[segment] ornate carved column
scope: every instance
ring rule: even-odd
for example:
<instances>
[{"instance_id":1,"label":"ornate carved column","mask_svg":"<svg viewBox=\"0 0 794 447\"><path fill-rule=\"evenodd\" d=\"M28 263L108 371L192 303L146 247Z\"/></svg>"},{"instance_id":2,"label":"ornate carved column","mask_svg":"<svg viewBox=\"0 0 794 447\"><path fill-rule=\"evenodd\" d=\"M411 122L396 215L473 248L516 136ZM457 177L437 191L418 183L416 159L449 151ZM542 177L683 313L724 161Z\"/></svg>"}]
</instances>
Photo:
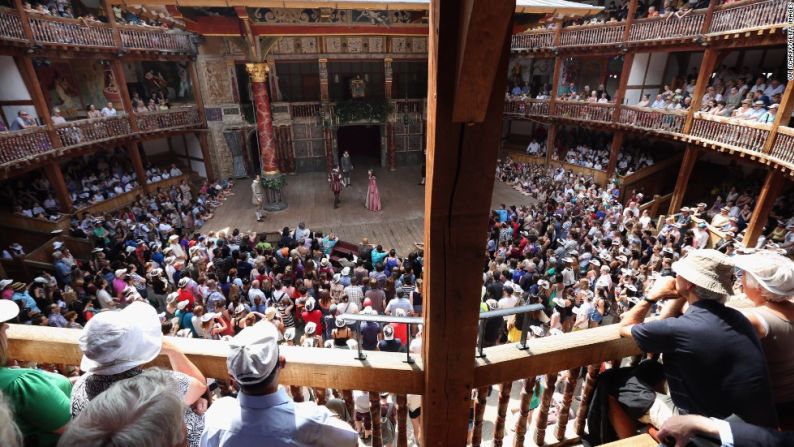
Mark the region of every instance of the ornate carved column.
<instances>
[{"instance_id":1,"label":"ornate carved column","mask_svg":"<svg viewBox=\"0 0 794 447\"><path fill-rule=\"evenodd\" d=\"M267 89L267 75L269 70L267 63L246 63L246 69L251 79L257 131L261 164L261 168L264 173L261 180L266 191L267 202L263 208L272 211L281 210L287 207L287 203L283 200L281 191L285 183L285 178L279 171L276 156L276 146L271 109Z\"/></svg>"},{"instance_id":2,"label":"ornate carved column","mask_svg":"<svg viewBox=\"0 0 794 447\"><path fill-rule=\"evenodd\" d=\"M321 101L325 102L329 100L329 92L327 63L327 59L321 57L318 61L319 69L320 87L320 91Z\"/></svg>"},{"instance_id":3,"label":"ornate carved column","mask_svg":"<svg viewBox=\"0 0 794 447\"><path fill-rule=\"evenodd\" d=\"M392 87L393 83L392 58L384 58L384 68L385 90L385 97L388 101L392 99Z\"/></svg>"}]
</instances>

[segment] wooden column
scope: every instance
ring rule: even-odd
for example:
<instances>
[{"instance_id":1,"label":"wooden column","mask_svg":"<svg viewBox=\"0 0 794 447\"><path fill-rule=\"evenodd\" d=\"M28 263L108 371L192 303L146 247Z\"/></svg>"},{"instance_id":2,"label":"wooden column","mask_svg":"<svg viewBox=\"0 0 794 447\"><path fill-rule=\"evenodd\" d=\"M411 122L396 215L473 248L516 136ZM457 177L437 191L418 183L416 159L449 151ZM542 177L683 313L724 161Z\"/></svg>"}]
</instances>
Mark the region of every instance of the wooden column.
<instances>
[{"instance_id":1,"label":"wooden column","mask_svg":"<svg viewBox=\"0 0 794 447\"><path fill-rule=\"evenodd\" d=\"M114 44L119 50L122 46L121 37L118 28L117 23L115 20L115 15L113 11L111 2L108 0L102 0L101 3L107 17L108 22L111 27L113 38Z\"/></svg>"},{"instance_id":2,"label":"wooden column","mask_svg":"<svg viewBox=\"0 0 794 447\"><path fill-rule=\"evenodd\" d=\"M474 380L474 350L477 334L480 295L482 254L485 247L483 235L487 230L504 105L504 97L514 1L456 0L431 1L428 70L428 102L427 183L425 202L425 265L423 365L425 389L422 408L424 446L462 446L466 444L468 417Z\"/></svg>"},{"instance_id":3,"label":"wooden column","mask_svg":"<svg viewBox=\"0 0 794 447\"><path fill-rule=\"evenodd\" d=\"M384 58L384 68L385 90L385 98L390 101L392 98L393 81L392 62L393 62L392 58Z\"/></svg>"},{"instance_id":4,"label":"wooden column","mask_svg":"<svg viewBox=\"0 0 794 447\"><path fill-rule=\"evenodd\" d=\"M138 131L137 119L127 86L123 63L117 59L111 62L111 68L114 81L122 99L122 103L121 106L129 118L131 129L134 132Z\"/></svg>"},{"instance_id":5,"label":"wooden column","mask_svg":"<svg viewBox=\"0 0 794 447\"><path fill-rule=\"evenodd\" d=\"M754 209L752 216L745 233L742 243L749 248L755 245L764 228L767 223L769 215L775 201L780 194L784 178L782 172L775 170L769 170L766 177Z\"/></svg>"},{"instance_id":6,"label":"wooden column","mask_svg":"<svg viewBox=\"0 0 794 447\"><path fill-rule=\"evenodd\" d=\"M629 3L625 25L623 38L623 42L628 41L630 34L631 27L633 23L635 17L638 4L638 0L630 0Z\"/></svg>"},{"instance_id":7,"label":"wooden column","mask_svg":"<svg viewBox=\"0 0 794 447\"><path fill-rule=\"evenodd\" d=\"M127 146L128 153L134 167L136 174L136 178L140 186L145 190L147 183L147 179L139 147L137 142L128 142L126 146Z\"/></svg>"},{"instance_id":8,"label":"wooden column","mask_svg":"<svg viewBox=\"0 0 794 447\"><path fill-rule=\"evenodd\" d=\"M194 61L189 61L187 64L186 70L189 74L195 103L199 116L199 120L202 125L206 127L206 122L204 106L200 86L196 69L196 65Z\"/></svg>"},{"instance_id":9,"label":"wooden column","mask_svg":"<svg viewBox=\"0 0 794 447\"><path fill-rule=\"evenodd\" d=\"M608 79L608 69L610 56L606 56L600 59L599 72L599 83L604 85L605 89Z\"/></svg>"},{"instance_id":10,"label":"wooden column","mask_svg":"<svg viewBox=\"0 0 794 447\"><path fill-rule=\"evenodd\" d=\"M683 200L690 178L693 169L700 153L700 149L693 145L688 145L685 152L678 175L675 187L668 210L668 216L677 213L682 204Z\"/></svg>"},{"instance_id":11,"label":"wooden column","mask_svg":"<svg viewBox=\"0 0 794 447\"><path fill-rule=\"evenodd\" d=\"M624 102L625 92L633 63L634 53L629 53L624 55L623 64L621 71L618 88L615 93L614 100L615 105L613 115L613 122L618 122L620 117L620 108Z\"/></svg>"},{"instance_id":12,"label":"wooden column","mask_svg":"<svg viewBox=\"0 0 794 447\"><path fill-rule=\"evenodd\" d=\"M207 178L211 183L217 180L215 173L214 166L212 162L211 153L208 138L209 131L206 130L196 131L195 133L200 145L204 162Z\"/></svg>"},{"instance_id":13,"label":"wooden column","mask_svg":"<svg viewBox=\"0 0 794 447\"><path fill-rule=\"evenodd\" d=\"M719 57L719 51L715 49L707 49L704 53L695 87L695 91L693 92L691 105L684 124L683 133L687 135L690 131L694 118L694 113L700 109L703 96L709 83L711 75L716 67Z\"/></svg>"},{"instance_id":14,"label":"wooden column","mask_svg":"<svg viewBox=\"0 0 794 447\"><path fill-rule=\"evenodd\" d=\"M788 82L781 98L781 102L779 106L775 120L772 124L769 135L762 151L767 154L771 152L775 140L777 135L777 131L781 124L781 123L786 122L791 118L791 114L794 109L794 101L791 97L794 90L794 82Z\"/></svg>"},{"instance_id":15,"label":"wooden column","mask_svg":"<svg viewBox=\"0 0 794 447\"><path fill-rule=\"evenodd\" d=\"M615 172L617 161L618 156L623 144L625 133L624 131L614 131L613 136L612 143L610 151L610 156L607 168L607 178L608 180L612 178Z\"/></svg>"},{"instance_id":16,"label":"wooden column","mask_svg":"<svg viewBox=\"0 0 794 447\"><path fill-rule=\"evenodd\" d=\"M14 5L16 10L20 16L23 32L26 39L33 41L33 37L28 14L24 7L23 0L14 0Z\"/></svg>"},{"instance_id":17,"label":"wooden column","mask_svg":"<svg viewBox=\"0 0 794 447\"><path fill-rule=\"evenodd\" d=\"M556 56L555 59L553 71L552 86L549 101L549 117L554 116L557 99L560 80L562 56ZM547 167L551 160L555 142L557 129L556 124L550 124L548 129L547 140L546 165ZM555 34L555 46L559 43L560 33L562 26L561 22L558 22Z\"/></svg>"},{"instance_id":18,"label":"wooden column","mask_svg":"<svg viewBox=\"0 0 794 447\"><path fill-rule=\"evenodd\" d=\"M33 101L36 113L48 130L48 135L53 147L63 147L62 143L55 129L47 103L39 81L31 58L27 56L15 56L15 61L19 69L24 82ZM11 118L16 120L16 117Z\"/></svg>"},{"instance_id":19,"label":"wooden column","mask_svg":"<svg viewBox=\"0 0 794 447\"><path fill-rule=\"evenodd\" d=\"M319 69L320 89L320 93L321 101L325 102L329 100L329 81L327 67L327 58L319 58L318 61Z\"/></svg>"},{"instance_id":20,"label":"wooden column","mask_svg":"<svg viewBox=\"0 0 794 447\"><path fill-rule=\"evenodd\" d=\"M60 165L57 161L52 161L43 166L47 178L55 193L59 203L61 211L65 213L70 213L73 208L71 198L61 170Z\"/></svg>"},{"instance_id":21,"label":"wooden column","mask_svg":"<svg viewBox=\"0 0 794 447\"><path fill-rule=\"evenodd\" d=\"M555 149L557 128L557 124L551 123L548 127L546 147L546 159L545 163L548 167L552 158L552 154Z\"/></svg>"},{"instance_id":22,"label":"wooden column","mask_svg":"<svg viewBox=\"0 0 794 447\"><path fill-rule=\"evenodd\" d=\"M715 9L718 5L720 1L718 0L710 0L701 30L699 34L708 34L713 18L713 14Z\"/></svg>"}]
</instances>

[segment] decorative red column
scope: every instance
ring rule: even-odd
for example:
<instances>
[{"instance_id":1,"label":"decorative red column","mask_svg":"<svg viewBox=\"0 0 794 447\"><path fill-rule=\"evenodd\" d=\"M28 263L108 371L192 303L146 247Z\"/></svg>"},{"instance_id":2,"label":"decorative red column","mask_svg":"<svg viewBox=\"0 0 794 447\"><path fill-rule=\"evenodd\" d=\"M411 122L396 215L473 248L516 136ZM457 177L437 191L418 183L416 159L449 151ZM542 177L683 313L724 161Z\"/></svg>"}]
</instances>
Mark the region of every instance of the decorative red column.
<instances>
[{"instance_id":1,"label":"decorative red column","mask_svg":"<svg viewBox=\"0 0 794 447\"><path fill-rule=\"evenodd\" d=\"M276 146L273 128L272 117L270 106L270 102L267 91L267 83L268 65L264 63L247 63L246 68L251 80L256 119L257 131L262 169L265 174L275 174L279 172L276 157Z\"/></svg>"}]
</instances>

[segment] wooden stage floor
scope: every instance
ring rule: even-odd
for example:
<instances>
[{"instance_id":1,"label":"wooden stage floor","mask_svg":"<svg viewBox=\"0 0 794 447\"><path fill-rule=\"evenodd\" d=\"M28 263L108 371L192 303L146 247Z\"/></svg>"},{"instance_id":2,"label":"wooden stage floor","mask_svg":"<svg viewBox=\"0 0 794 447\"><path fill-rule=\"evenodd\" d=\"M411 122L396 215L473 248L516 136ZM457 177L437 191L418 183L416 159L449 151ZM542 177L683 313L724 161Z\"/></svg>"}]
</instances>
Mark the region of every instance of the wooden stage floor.
<instances>
[{"instance_id":1,"label":"wooden stage floor","mask_svg":"<svg viewBox=\"0 0 794 447\"><path fill-rule=\"evenodd\" d=\"M340 208L333 210L333 198L325 173L307 173L288 176L284 196L289 206L284 211L273 212L262 222L257 222L251 202L251 179L237 180L233 190L235 194L216 210L215 216L200 230L204 233L211 231L230 231L237 227L242 231L272 232L279 231L286 225L293 229L301 220L312 230L336 233L341 240L357 243L365 236L374 244L382 244L385 249L395 248L399 254L404 256L414 249L414 242L421 242L424 238L424 187L418 184L418 168L403 168L393 172L378 170L378 184L383 210L379 212L371 212L365 208L364 203L368 183L365 170L355 170L352 177L352 185L342 191ZM522 205L532 200L497 180L495 185L492 202L494 208L503 203L510 205Z\"/></svg>"}]
</instances>

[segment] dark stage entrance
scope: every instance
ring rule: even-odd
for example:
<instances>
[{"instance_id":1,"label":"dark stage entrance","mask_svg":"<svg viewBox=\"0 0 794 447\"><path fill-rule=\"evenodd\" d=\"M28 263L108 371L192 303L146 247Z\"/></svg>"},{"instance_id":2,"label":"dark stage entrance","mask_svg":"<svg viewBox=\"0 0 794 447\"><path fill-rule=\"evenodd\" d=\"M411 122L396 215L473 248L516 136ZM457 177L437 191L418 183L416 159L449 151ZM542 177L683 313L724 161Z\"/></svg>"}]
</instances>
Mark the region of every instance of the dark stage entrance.
<instances>
[{"instance_id":1,"label":"dark stage entrance","mask_svg":"<svg viewBox=\"0 0 794 447\"><path fill-rule=\"evenodd\" d=\"M350 153L354 166L359 165L363 168L372 168L380 166L381 154L380 125L354 125L339 127L337 131L337 146L340 158L346 149Z\"/></svg>"}]
</instances>

